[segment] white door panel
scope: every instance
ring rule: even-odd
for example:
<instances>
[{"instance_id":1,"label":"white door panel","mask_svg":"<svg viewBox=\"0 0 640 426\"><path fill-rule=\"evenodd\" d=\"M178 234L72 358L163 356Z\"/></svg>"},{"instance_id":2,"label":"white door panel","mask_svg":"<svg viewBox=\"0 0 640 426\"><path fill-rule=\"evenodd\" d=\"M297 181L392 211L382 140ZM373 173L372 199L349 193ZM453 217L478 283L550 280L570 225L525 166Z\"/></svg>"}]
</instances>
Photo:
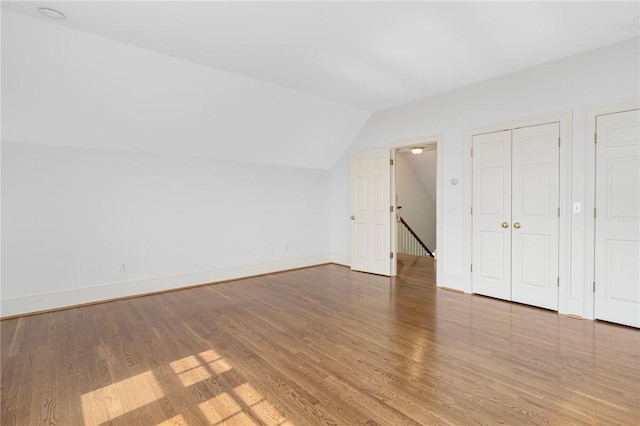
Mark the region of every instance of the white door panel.
<instances>
[{"instance_id":1,"label":"white door panel","mask_svg":"<svg viewBox=\"0 0 640 426\"><path fill-rule=\"evenodd\" d=\"M543 125L527 127L513 130L512 159L512 300L523 303L554 310L558 310L558 235L559 219L558 215L559 197L559 123L550 123Z\"/></svg>"},{"instance_id":2,"label":"white door panel","mask_svg":"<svg viewBox=\"0 0 640 426\"><path fill-rule=\"evenodd\" d=\"M554 310L558 310L558 288L559 224L558 217L559 195L559 123L548 124L473 136L473 292L502 299L515 301Z\"/></svg>"},{"instance_id":3,"label":"white door panel","mask_svg":"<svg viewBox=\"0 0 640 426\"><path fill-rule=\"evenodd\" d=\"M352 237L351 262L351 269L384 275L390 275L391 269L390 249L391 245L390 236L391 217L390 206L390 149L354 153L351 160Z\"/></svg>"},{"instance_id":4,"label":"white door panel","mask_svg":"<svg viewBox=\"0 0 640 426\"><path fill-rule=\"evenodd\" d=\"M595 252L594 273L596 286L595 305L595 318L638 327L640 327L640 111L635 110L596 117L596 128L598 139L596 146L596 191Z\"/></svg>"},{"instance_id":5,"label":"white door panel","mask_svg":"<svg viewBox=\"0 0 640 426\"><path fill-rule=\"evenodd\" d=\"M511 268L510 212L511 208L511 131L504 131L473 136L473 208L473 266L472 276L474 293L510 300L511 296L510 282Z\"/></svg>"}]
</instances>

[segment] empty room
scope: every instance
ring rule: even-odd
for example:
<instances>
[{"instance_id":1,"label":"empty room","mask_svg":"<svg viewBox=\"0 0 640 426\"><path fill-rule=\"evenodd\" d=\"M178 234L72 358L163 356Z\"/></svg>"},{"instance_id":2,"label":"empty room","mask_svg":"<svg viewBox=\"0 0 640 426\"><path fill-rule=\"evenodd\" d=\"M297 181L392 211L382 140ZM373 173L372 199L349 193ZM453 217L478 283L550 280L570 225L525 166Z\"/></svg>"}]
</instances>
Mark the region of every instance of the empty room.
<instances>
[{"instance_id":1,"label":"empty room","mask_svg":"<svg viewBox=\"0 0 640 426\"><path fill-rule=\"evenodd\" d=\"M640 424L640 2L541 2L1 1L1 156L0 425L35 425L308 425Z\"/></svg>"}]
</instances>

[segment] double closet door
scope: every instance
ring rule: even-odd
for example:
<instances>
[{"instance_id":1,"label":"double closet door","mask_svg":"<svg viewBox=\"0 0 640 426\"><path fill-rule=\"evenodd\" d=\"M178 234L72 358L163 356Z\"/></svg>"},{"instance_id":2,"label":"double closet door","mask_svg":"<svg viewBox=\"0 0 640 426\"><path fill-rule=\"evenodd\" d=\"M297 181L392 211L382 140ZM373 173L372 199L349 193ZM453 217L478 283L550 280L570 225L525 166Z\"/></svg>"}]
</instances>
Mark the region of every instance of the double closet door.
<instances>
[{"instance_id":1,"label":"double closet door","mask_svg":"<svg viewBox=\"0 0 640 426\"><path fill-rule=\"evenodd\" d=\"M556 122L546 124L477 135L473 135L473 204L472 209L473 237L472 289L474 293L527 304L553 310L558 310L559 228L559 164L560 124Z\"/></svg>"}]
</instances>

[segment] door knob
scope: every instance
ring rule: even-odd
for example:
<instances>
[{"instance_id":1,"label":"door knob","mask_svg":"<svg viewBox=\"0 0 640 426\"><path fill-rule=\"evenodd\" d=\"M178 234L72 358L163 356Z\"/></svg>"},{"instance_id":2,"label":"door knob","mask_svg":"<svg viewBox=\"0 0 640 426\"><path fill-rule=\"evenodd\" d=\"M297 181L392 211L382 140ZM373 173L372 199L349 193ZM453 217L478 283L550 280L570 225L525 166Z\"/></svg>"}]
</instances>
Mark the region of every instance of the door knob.
<instances>
[{"instance_id":1,"label":"door knob","mask_svg":"<svg viewBox=\"0 0 640 426\"><path fill-rule=\"evenodd\" d=\"M353 214L351 217L351 220L355 220L355 216Z\"/></svg>"},{"instance_id":2,"label":"door knob","mask_svg":"<svg viewBox=\"0 0 640 426\"><path fill-rule=\"evenodd\" d=\"M503 222L501 226L503 227L501 228L508 228L509 226L510 225L506 222Z\"/></svg>"},{"instance_id":3,"label":"door knob","mask_svg":"<svg viewBox=\"0 0 640 426\"><path fill-rule=\"evenodd\" d=\"M513 226L515 229L519 229L521 228L521 224L518 222L517 222L513 224Z\"/></svg>"}]
</instances>

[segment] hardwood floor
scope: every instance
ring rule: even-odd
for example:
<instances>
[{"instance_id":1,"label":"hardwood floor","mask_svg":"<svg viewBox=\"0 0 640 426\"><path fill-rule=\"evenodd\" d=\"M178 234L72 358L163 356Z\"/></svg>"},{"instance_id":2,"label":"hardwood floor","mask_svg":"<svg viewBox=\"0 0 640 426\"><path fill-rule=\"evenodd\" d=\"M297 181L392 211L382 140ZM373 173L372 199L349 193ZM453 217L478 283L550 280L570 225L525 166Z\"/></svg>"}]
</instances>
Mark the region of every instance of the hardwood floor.
<instances>
[{"instance_id":1,"label":"hardwood floor","mask_svg":"<svg viewBox=\"0 0 640 426\"><path fill-rule=\"evenodd\" d=\"M354 272L334 264L163 294L1 321L1 425L194 425L217 424L321 425L488 424L640 424L640 330L605 323L574 319L544 310L435 288L435 262L402 256L399 277L394 279Z\"/></svg>"}]
</instances>

